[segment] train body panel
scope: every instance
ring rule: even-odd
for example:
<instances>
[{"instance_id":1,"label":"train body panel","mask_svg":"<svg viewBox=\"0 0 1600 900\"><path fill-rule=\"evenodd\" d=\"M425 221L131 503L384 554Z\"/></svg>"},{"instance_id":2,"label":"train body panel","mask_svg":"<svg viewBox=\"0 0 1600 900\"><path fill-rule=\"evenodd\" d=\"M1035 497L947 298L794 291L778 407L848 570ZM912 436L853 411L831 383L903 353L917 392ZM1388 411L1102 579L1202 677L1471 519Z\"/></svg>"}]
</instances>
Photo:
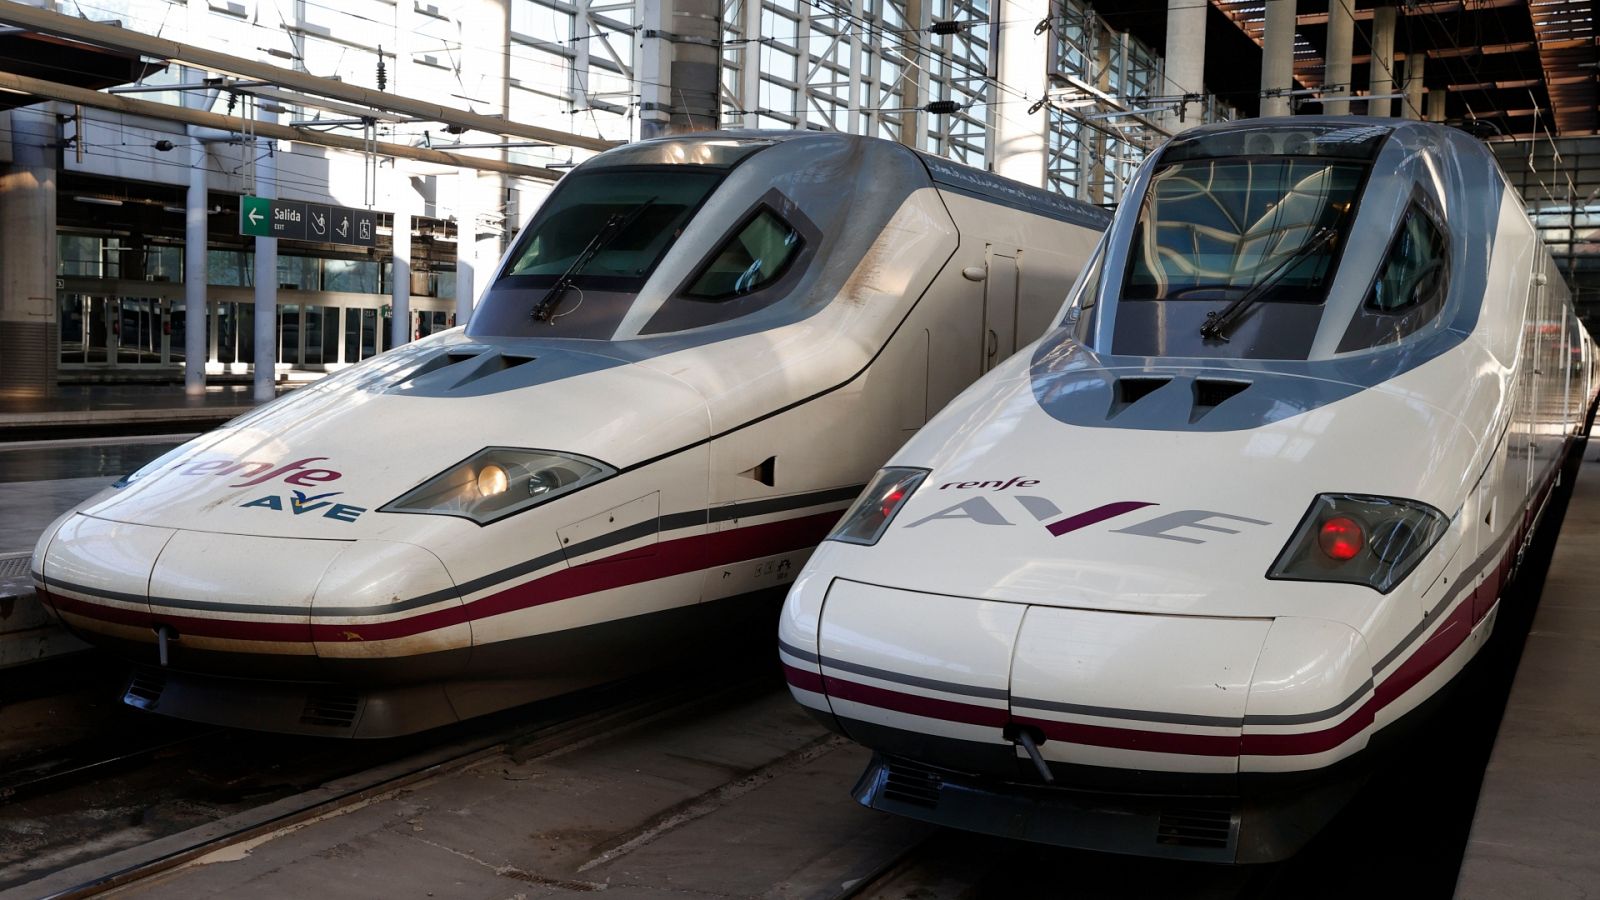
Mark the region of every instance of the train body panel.
<instances>
[{"instance_id":1,"label":"train body panel","mask_svg":"<svg viewBox=\"0 0 1600 900\"><path fill-rule=\"evenodd\" d=\"M1059 305L1106 219L1104 213L957 166L931 163L895 143L839 135L754 133L666 139L620 147L573 170L513 243L467 327L434 335L324 379L183 446L72 513L41 540L33 563L41 594L74 632L153 668L125 699L167 714L279 730L372 736L417 730L623 674L685 650L688 642L752 611L751 593L787 584L874 468L983 368L985 288L951 262L985 243L1040 262L1011 283L1010 315L1039 324Z\"/></svg>"},{"instance_id":2,"label":"train body panel","mask_svg":"<svg viewBox=\"0 0 1600 900\"><path fill-rule=\"evenodd\" d=\"M1144 165L1056 328L972 385L892 458L795 582L780 624L780 653L796 699L836 729L878 751L856 792L862 803L945 824L1082 847L1221 860L1273 860L1293 852L1346 794L1345 774L1465 667L1492 631L1499 601L1595 408L1592 341L1573 315L1559 276L1491 155L1472 138L1437 126L1299 117L1204 127L1176 139ZM1164 839L1170 812L1200 798L1218 806L1211 845ZM919 607L929 621L901 625Z\"/></svg>"}]
</instances>

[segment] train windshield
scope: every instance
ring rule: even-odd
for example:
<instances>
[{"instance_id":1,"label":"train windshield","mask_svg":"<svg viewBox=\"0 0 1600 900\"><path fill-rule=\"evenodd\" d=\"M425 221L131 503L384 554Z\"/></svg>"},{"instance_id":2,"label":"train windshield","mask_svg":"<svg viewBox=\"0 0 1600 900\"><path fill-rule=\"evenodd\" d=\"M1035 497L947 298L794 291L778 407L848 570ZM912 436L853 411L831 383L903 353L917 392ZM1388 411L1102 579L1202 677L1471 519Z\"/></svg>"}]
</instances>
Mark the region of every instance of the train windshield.
<instances>
[{"instance_id":1,"label":"train windshield","mask_svg":"<svg viewBox=\"0 0 1600 900\"><path fill-rule=\"evenodd\" d=\"M1304 359L1309 354L1370 167L1370 160L1340 153L1311 153L1272 147L1265 153L1248 153L1245 146L1211 147L1221 155L1210 155L1176 141L1152 176L1138 211L1121 283L1112 343L1114 352L1128 355L1284 359Z\"/></svg>"},{"instance_id":2,"label":"train windshield","mask_svg":"<svg viewBox=\"0 0 1600 900\"><path fill-rule=\"evenodd\" d=\"M756 139L646 141L611 150L589 161L563 179L520 234L496 280L482 298L466 328L469 337L554 337L609 340L629 313L649 278L704 204L738 164L775 141Z\"/></svg>"},{"instance_id":3,"label":"train windshield","mask_svg":"<svg viewBox=\"0 0 1600 900\"><path fill-rule=\"evenodd\" d=\"M671 171L647 168L627 171L607 170L573 173L549 199L520 239L504 275L524 278L525 287L552 286L563 277L572 287L622 291L637 291L694 212L721 180L721 171Z\"/></svg>"}]
</instances>

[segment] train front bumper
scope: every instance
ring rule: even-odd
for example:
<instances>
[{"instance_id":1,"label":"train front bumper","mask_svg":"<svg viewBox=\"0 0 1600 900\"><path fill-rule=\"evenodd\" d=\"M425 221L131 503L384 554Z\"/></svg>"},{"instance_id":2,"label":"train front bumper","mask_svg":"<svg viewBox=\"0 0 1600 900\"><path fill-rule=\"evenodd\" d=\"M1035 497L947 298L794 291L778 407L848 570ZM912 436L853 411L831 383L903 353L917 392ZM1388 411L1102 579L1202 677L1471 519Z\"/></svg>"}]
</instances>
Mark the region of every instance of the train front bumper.
<instances>
[{"instance_id":1,"label":"train front bumper","mask_svg":"<svg viewBox=\"0 0 1600 900\"><path fill-rule=\"evenodd\" d=\"M1281 775L1253 776L1237 782L1233 777L1211 776L1181 784L1154 783L1141 792L1115 791L1088 785L1048 786L1022 776L1012 779L963 772L876 752L851 793L861 805L936 824L1013 839L1080 849L1216 863L1265 863L1283 860L1297 853L1360 787L1365 771L1358 758L1311 779Z\"/></svg>"},{"instance_id":2,"label":"train front bumper","mask_svg":"<svg viewBox=\"0 0 1600 900\"><path fill-rule=\"evenodd\" d=\"M299 681L429 680L460 668L471 645L471 634L454 581L436 556L417 545L379 540L320 540L226 534L146 526L76 515L66 518L36 553L34 564L40 596L75 635L139 663L204 674Z\"/></svg>"}]
</instances>

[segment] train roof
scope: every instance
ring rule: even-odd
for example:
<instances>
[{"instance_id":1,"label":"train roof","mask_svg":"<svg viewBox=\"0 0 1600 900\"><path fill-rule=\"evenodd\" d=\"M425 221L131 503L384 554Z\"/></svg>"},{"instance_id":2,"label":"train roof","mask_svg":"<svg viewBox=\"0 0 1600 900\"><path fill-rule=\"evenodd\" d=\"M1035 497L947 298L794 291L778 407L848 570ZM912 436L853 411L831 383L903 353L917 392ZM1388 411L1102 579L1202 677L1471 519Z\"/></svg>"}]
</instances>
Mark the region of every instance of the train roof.
<instances>
[{"instance_id":1,"label":"train roof","mask_svg":"<svg viewBox=\"0 0 1600 900\"><path fill-rule=\"evenodd\" d=\"M895 149L918 158L936 186L985 201L1102 231L1111 220L1108 210L924 152L885 139L834 132L799 130L731 130L671 135L643 140L605 152L584 165L665 164L703 165L732 168L765 148L782 142L852 142Z\"/></svg>"}]
</instances>

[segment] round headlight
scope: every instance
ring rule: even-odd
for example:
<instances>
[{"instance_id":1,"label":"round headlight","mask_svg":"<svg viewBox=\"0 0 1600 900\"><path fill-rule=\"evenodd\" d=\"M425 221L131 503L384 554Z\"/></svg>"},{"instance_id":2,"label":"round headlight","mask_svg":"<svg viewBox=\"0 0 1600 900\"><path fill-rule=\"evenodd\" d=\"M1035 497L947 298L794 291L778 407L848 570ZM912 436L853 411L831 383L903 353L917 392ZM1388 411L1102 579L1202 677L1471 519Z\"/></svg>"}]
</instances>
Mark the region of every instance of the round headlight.
<instances>
[{"instance_id":1,"label":"round headlight","mask_svg":"<svg viewBox=\"0 0 1600 900\"><path fill-rule=\"evenodd\" d=\"M490 464L485 466L479 471L476 481L477 488L480 496L487 497L498 495L506 491L509 485L509 477L505 469L498 465Z\"/></svg>"}]
</instances>

